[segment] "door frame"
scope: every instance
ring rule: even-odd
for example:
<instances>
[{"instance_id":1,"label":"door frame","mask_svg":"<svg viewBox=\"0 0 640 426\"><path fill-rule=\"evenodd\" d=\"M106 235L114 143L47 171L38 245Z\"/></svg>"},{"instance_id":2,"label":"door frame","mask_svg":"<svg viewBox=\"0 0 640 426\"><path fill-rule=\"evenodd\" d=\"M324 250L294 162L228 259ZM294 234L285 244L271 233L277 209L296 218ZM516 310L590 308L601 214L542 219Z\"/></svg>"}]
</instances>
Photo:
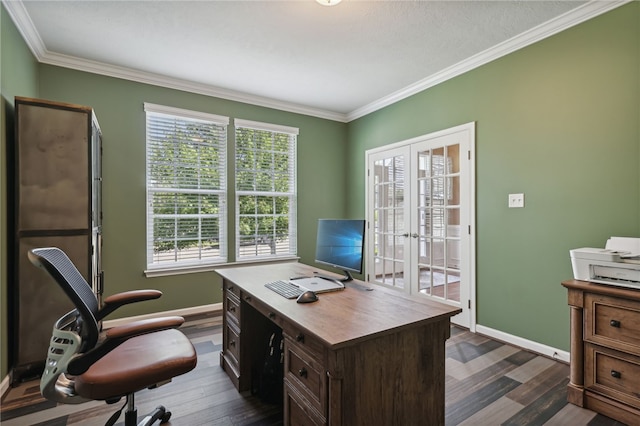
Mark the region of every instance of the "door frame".
<instances>
[{"instance_id":1,"label":"door frame","mask_svg":"<svg viewBox=\"0 0 640 426\"><path fill-rule=\"evenodd\" d=\"M393 143L365 151L365 217L367 222L366 235L366 248L365 277L369 278L370 274L374 274L373 263L372 216L373 209L371 192L373 189L370 183L369 169L371 158L381 153L408 147L414 144L458 133L462 134L466 139L468 161L467 165L468 183L467 187L461 190L464 199L461 198L461 204L466 201L468 208L468 214L466 220L461 219L461 231L464 232L462 227L467 226L466 244L461 244L461 256L466 265L468 273L467 293L468 301L461 300L460 304L468 304L461 314L455 316L451 319L453 323L467 326L472 333L476 330L476 229L475 218L476 208L475 195L476 191L475 176L475 121L464 124ZM466 318L459 318L464 314ZM442 299L442 303L448 302Z\"/></svg>"}]
</instances>

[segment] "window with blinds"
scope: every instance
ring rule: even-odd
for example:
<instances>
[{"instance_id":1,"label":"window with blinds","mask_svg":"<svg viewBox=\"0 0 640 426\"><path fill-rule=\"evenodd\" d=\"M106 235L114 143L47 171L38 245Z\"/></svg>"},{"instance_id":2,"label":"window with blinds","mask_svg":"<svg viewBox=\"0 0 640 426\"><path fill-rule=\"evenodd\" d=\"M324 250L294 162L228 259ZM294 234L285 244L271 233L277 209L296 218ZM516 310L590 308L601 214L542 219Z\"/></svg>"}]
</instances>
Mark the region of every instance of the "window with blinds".
<instances>
[{"instance_id":1,"label":"window with blinds","mask_svg":"<svg viewBox=\"0 0 640 426\"><path fill-rule=\"evenodd\" d=\"M270 258L297 255L296 223L296 143L299 129L288 127L235 119L235 130L236 226L236 260L248 260L254 258Z\"/></svg>"},{"instance_id":2,"label":"window with blinds","mask_svg":"<svg viewBox=\"0 0 640 426\"><path fill-rule=\"evenodd\" d=\"M228 118L220 116L145 103L146 120L147 216L147 269L179 268L227 261L226 208L226 151Z\"/></svg>"}]
</instances>

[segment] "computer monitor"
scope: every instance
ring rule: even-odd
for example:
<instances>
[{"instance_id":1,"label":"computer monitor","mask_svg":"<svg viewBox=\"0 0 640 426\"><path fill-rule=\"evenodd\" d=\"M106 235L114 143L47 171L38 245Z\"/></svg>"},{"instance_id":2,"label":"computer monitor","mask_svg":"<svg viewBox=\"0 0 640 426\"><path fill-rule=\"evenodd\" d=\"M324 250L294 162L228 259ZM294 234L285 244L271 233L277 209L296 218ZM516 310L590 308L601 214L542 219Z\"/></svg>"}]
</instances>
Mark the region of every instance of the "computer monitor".
<instances>
[{"instance_id":1,"label":"computer monitor","mask_svg":"<svg viewBox=\"0 0 640 426\"><path fill-rule=\"evenodd\" d=\"M340 281L349 281L354 280L350 272L362 273L364 246L365 220L355 219L319 219L318 223L315 261L320 264L329 265L335 268L341 269L346 275Z\"/></svg>"}]
</instances>

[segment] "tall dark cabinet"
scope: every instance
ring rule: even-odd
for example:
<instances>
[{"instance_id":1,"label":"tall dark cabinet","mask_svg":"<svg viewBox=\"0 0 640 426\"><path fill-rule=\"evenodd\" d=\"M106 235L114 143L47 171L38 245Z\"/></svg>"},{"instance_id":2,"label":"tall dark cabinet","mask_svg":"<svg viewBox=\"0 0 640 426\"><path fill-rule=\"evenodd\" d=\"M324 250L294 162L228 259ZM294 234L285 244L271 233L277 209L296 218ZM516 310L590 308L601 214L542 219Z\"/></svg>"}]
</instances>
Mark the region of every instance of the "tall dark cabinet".
<instances>
[{"instance_id":1,"label":"tall dark cabinet","mask_svg":"<svg viewBox=\"0 0 640 426\"><path fill-rule=\"evenodd\" d=\"M33 248L55 246L66 252L98 296L102 295L101 242L101 132L93 110L89 107L21 97L15 97L15 188L13 272L11 289L13 301L12 348L13 382L20 381L42 374L53 323L73 306L58 286L47 274L32 265L27 258L27 251Z\"/></svg>"}]
</instances>

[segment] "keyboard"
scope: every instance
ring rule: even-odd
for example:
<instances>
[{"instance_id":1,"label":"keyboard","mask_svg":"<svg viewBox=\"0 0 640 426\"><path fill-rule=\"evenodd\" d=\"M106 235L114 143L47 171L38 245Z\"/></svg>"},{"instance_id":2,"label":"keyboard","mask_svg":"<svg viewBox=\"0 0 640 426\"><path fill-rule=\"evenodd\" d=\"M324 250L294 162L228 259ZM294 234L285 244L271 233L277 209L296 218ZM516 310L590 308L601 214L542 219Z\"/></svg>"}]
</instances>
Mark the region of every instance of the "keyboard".
<instances>
[{"instance_id":1,"label":"keyboard","mask_svg":"<svg viewBox=\"0 0 640 426\"><path fill-rule=\"evenodd\" d=\"M288 299L296 298L305 291L299 287L287 281L283 281L279 280L265 284L265 288L266 287L275 292Z\"/></svg>"}]
</instances>

